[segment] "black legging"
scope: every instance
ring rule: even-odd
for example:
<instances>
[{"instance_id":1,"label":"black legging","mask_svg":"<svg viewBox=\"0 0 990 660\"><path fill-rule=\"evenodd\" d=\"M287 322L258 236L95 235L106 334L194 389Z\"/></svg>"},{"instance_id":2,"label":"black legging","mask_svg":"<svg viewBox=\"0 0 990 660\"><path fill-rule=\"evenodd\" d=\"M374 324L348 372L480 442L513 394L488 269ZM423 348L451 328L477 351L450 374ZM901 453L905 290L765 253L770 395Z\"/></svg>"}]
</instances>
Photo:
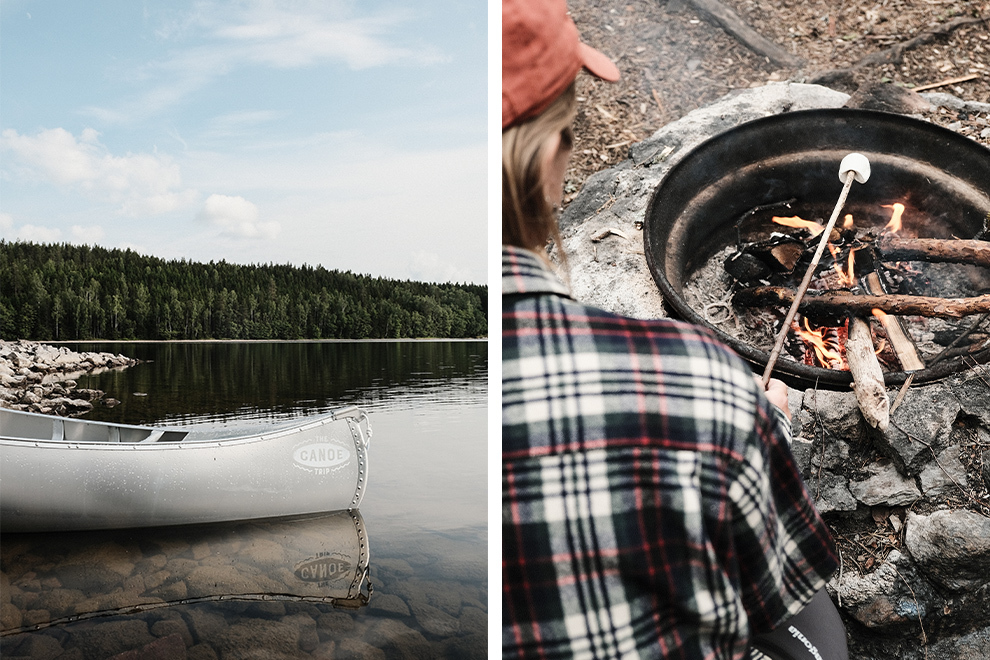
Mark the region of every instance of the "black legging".
<instances>
[{"instance_id":1,"label":"black legging","mask_svg":"<svg viewBox=\"0 0 990 660\"><path fill-rule=\"evenodd\" d=\"M752 647L775 660L848 660L848 653L845 629L838 612L823 588L798 614L780 624L775 630L755 637L752 641Z\"/></svg>"}]
</instances>

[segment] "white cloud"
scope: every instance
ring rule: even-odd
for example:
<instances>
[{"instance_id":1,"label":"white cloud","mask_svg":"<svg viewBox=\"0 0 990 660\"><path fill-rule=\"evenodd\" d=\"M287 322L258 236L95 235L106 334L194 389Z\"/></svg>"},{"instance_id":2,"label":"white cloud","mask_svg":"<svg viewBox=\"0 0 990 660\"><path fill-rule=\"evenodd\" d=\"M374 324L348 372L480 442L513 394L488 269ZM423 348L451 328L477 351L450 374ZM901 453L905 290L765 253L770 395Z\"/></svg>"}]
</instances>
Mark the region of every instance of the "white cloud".
<instances>
[{"instance_id":1,"label":"white cloud","mask_svg":"<svg viewBox=\"0 0 990 660\"><path fill-rule=\"evenodd\" d=\"M462 265L453 264L448 256L446 261L441 259L440 255L434 252L419 251L412 253L408 266L409 278L414 280L430 282L449 282L460 283L473 281L475 273Z\"/></svg>"},{"instance_id":2,"label":"white cloud","mask_svg":"<svg viewBox=\"0 0 990 660\"><path fill-rule=\"evenodd\" d=\"M212 194L207 199L202 209L197 216L198 219L220 228L223 234L239 238L264 239L273 239L280 232L280 225L276 222L259 222L259 213L256 205L239 196L230 196L218 194Z\"/></svg>"},{"instance_id":3,"label":"white cloud","mask_svg":"<svg viewBox=\"0 0 990 660\"><path fill-rule=\"evenodd\" d=\"M71 236L71 242L76 244L91 245L97 245L103 238L105 233L103 228L99 226L93 226L85 227L78 225L73 225L70 230Z\"/></svg>"},{"instance_id":4,"label":"white cloud","mask_svg":"<svg viewBox=\"0 0 990 660\"><path fill-rule=\"evenodd\" d=\"M61 231L57 228L46 227L27 224L19 226L15 225L14 217L8 213L0 213L0 238L13 241L15 240L42 243L52 243L59 242L61 238Z\"/></svg>"},{"instance_id":5,"label":"white cloud","mask_svg":"<svg viewBox=\"0 0 990 660\"><path fill-rule=\"evenodd\" d=\"M450 60L437 47L398 35L399 29L413 17L407 10L391 8L369 13L358 3L309 0L276 3L269 0L246 0L242 2L198 2L190 13L177 18L174 14L161 17L156 37L178 46L165 58L150 62L133 74L135 80L155 80L154 88L121 108L87 107L82 112L101 121L116 122L150 115L172 106L221 77L246 66L255 65L278 69L292 69L330 62L340 62L354 71L395 64L427 65Z\"/></svg>"},{"instance_id":6,"label":"white cloud","mask_svg":"<svg viewBox=\"0 0 990 660\"><path fill-rule=\"evenodd\" d=\"M229 113L218 116L210 121L210 131L215 135L235 135L248 129L252 129L260 125L269 123L281 117L281 113L273 111L242 111Z\"/></svg>"},{"instance_id":7,"label":"white cloud","mask_svg":"<svg viewBox=\"0 0 990 660\"><path fill-rule=\"evenodd\" d=\"M403 12L361 17L345 15L335 3L297 3L287 8L267 1L248 4L243 11L229 20L229 12L224 10L212 33L222 41L242 46L239 55L248 60L279 68L295 68L326 60L340 60L356 70L402 61L429 63L441 60L440 55L433 48L415 48L398 44L390 32L408 17Z\"/></svg>"},{"instance_id":8,"label":"white cloud","mask_svg":"<svg viewBox=\"0 0 990 660\"><path fill-rule=\"evenodd\" d=\"M12 129L4 130L0 138L0 147L12 154L21 174L30 177L40 177L58 185L78 190L92 198L116 205L121 213L133 217L156 215L184 207L193 202L198 195L195 190L183 189L179 167L166 157L155 154L130 154L119 156L112 154L99 140L99 135L94 129L84 129L78 138L62 128L45 129L34 135L22 135Z\"/></svg>"},{"instance_id":9,"label":"white cloud","mask_svg":"<svg viewBox=\"0 0 990 660\"><path fill-rule=\"evenodd\" d=\"M28 224L21 226L16 232L16 238L22 241L38 243L56 243L61 241L61 230L57 228L44 227Z\"/></svg>"}]
</instances>

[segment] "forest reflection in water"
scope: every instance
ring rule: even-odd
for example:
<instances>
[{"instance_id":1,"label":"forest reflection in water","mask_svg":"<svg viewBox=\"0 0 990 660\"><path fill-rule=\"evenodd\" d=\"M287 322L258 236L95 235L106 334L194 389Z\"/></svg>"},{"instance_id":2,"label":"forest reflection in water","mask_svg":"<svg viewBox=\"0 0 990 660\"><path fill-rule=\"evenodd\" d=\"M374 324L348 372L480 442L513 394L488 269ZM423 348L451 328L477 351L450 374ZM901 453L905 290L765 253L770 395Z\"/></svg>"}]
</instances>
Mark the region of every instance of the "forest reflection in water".
<instances>
[{"instance_id":1,"label":"forest reflection in water","mask_svg":"<svg viewBox=\"0 0 990 660\"><path fill-rule=\"evenodd\" d=\"M4 535L2 543L3 630L0 651L3 657L128 658L155 657L214 658L280 657L483 657L487 654L486 342L436 342L277 344L120 344L83 350L109 350L148 360L144 365L80 382L80 387L97 387L123 402L121 407L99 411L128 423L236 425L276 423L354 403L373 413L369 489L359 513L199 527L68 534ZM300 577L349 576L351 588L362 563L340 561L352 541L360 543L359 526L363 528L368 550L369 577L344 594L342 581L307 582Z\"/></svg>"}]
</instances>

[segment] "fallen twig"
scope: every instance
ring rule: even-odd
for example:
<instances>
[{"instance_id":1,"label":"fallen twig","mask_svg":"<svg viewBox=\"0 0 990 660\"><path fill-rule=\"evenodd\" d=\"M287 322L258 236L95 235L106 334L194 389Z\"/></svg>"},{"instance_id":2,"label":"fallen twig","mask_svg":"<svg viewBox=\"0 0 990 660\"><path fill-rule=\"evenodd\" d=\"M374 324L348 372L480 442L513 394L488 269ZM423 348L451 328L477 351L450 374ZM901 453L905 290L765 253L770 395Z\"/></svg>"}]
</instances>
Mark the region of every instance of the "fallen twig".
<instances>
[{"instance_id":1,"label":"fallen twig","mask_svg":"<svg viewBox=\"0 0 990 660\"><path fill-rule=\"evenodd\" d=\"M939 82L922 85L911 89L915 92L919 92L954 84L970 81L979 78L979 74L974 73L968 75L947 79Z\"/></svg>"},{"instance_id":2,"label":"fallen twig","mask_svg":"<svg viewBox=\"0 0 990 660\"><path fill-rule=\"evenodd\" d=\"M761 35L748 25L731 9L716 0L688 0L695 8L713 20L716 24L751 50L775 63L776 65L793 69L799 69L804 65L804 61Z\"/></svg>"}]
</instances>

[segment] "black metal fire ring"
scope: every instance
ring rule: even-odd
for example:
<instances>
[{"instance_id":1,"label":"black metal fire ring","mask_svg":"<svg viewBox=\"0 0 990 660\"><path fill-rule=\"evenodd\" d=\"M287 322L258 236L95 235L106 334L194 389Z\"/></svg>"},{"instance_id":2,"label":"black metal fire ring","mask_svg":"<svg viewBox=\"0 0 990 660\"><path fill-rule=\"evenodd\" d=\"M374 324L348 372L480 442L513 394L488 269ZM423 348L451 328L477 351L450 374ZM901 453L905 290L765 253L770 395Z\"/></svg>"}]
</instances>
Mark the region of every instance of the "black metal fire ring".
<instances>
[{"instance_id":1,"label":"black metal fire ring","mask_svg":"<svg viewBox=\"0 0 990 660\"><path fill-rule=\"evenodd\" d=\"M990 150L974 141L931 123L889 113L844 108L790 112L745 123L710 139L695 148L667 173L653 192L644 221L644 242L647 264L671 314L712 330L726 343L751 362L764 368L770 355L719 330L686 303L681 294L684 278L700 263L734 238L734 222L749 209L791 197L832 209L842 185L838 178L838 164L847 152L863 152L871 161L873 173L867 185L854 184L846 207L872 207L910 197L912 203L944 223L946 234L969 238L981 231L990 208ZM852 382L849 372L807 366L788 359L780 359L774 373L792 385L840 388ZM922 383L941 379L970 368L965 358L945 359L934 367L915 372L914 382ZM887 385L900 385L909 376L905 371L884 374ZM990 349L967 357L983 363L990 361Z\"/></svg>"}]
</instances>

